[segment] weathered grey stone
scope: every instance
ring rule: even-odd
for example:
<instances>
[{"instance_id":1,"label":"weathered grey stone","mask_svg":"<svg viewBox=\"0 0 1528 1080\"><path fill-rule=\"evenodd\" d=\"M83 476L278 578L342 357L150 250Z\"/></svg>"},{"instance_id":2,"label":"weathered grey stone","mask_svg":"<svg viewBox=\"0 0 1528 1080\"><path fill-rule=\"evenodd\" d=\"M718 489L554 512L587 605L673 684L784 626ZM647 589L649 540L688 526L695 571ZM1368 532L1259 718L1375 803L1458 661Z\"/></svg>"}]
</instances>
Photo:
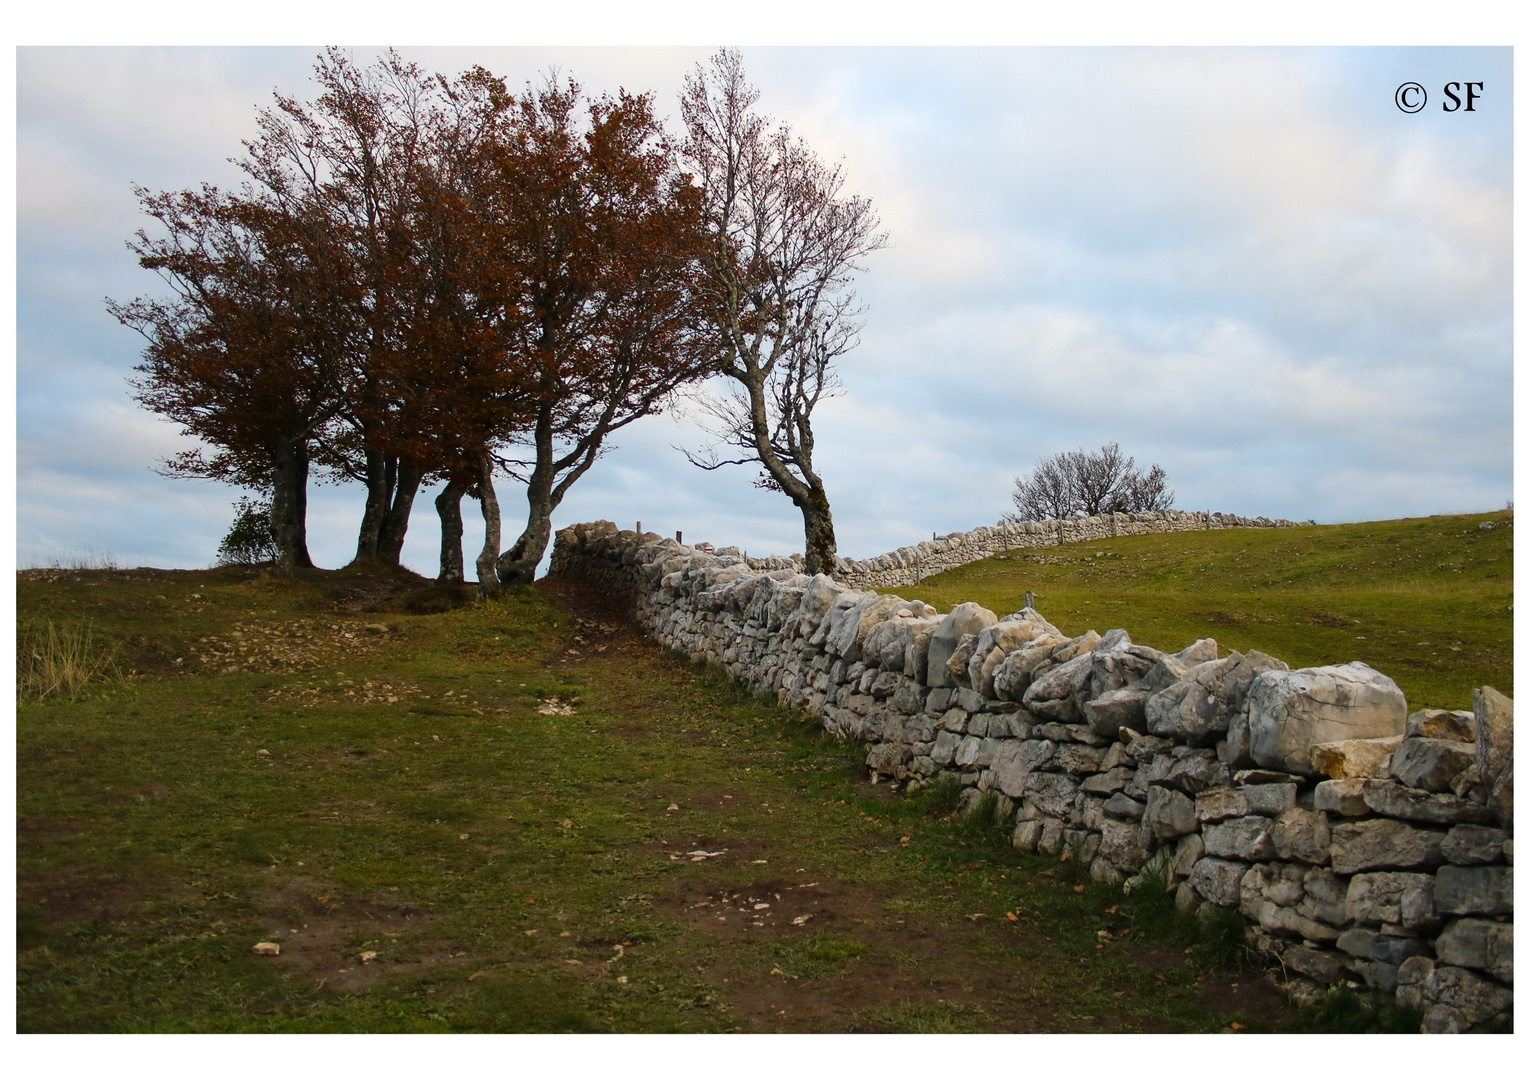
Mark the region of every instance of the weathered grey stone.
<instances>
[{"instance_id":1,"label":"weathered grey stone","mask_svg":"<svg viewBox=\"0 0 1528 1080\"><path fill-rule=\"evenodd\" d=\"M1513 824L1514 790L1514 763L1509 761L1491 789L1487 805L1494 813L1498 823L1510 828Z\"/></svg>"},{"instance_id":2,"label":"weathered grey stone","mask_svg":"<svg viewBox=\"0 0 1528 1080\"><path fill-rule=\"evenodd\" d=\"M1473 743L1477 737L1473 712L1436 709L1425 709L1410 714L1404 735L1408 738L1417 736Z\"/></svg>"},{"instance_id":3,"label":"weathered grey stone","mask_svg":"<svg viewBox=\"0 0 1528 1080\"><path fill-rule=\"evenodd\" d=\"M1359 873L1349 880L1346 897L1346 912L1354 920L1370 923L1402 925L1409 929L1416 929L1437 923L1433 899L1434 881L1432 875L1398 872Z\"/></svg>"},{"instance_id":4,"label":"weathered grey stone","mask_svg":"<svg viewBox=\"0 0 1528 1080\"><path fill-rule=\"evenodd\" d=\"M1250 899L1255 897L1283 907L1295 907L1305 896L1303 882L1307 868L1295 863L1273 862L1253 865L1241 882L1241 896L1244 910Z\"/></svg>"},{"instance_id":5,"label":"weathered grey stone","mask_svg":"<svg viewBox=\"0 0 1528 1080\"><path fill-rule=\"evenodd\" d=\"M1220 787L1207 790L1198 794L1194 802L1196 819L1202 824L1213 823L1229 818L1243 816L1250 812L1246 795L1241 788Z\"/></svg>"},{"instance_id":6,"label":"weathered grey stone","mask_svg":"<svg viewBox=\"0 0 1528 1080\"><path fill-rule=\"evenodd\" d=\"M1475 764L1475 745L1468 743L1417 736L1405 739L1393 756L1389 767L1391 776L1402 784L1432 792L1450 792L1455 778Z\"/></svg>"},{"instance_id":7,"label":"weathered grey stone","mask_svg":"<svg viewBox=\"0 0 1528 1080\"><path fill-rule=\"evenodd\" d=\"M1458 1031L1493 1019L1511 1009L1512 997L1511 991L1463 967L1438 963L1428 957L1412 957L1400 965L1397 1001L1407 1007L1425 1010L1424 1029L1431 1031ZM1438 1011L1439 1019L1434 1019L1434 1010Z\"/></svg>"},{"instance_id":8,"label":"weathered grey stone","mask_svg":"<svg viewBox=\"0 0 1528 1080\"><path fill-rule=\"evenodd\" d=\"M887 742L874 745L867 754L866 766L872 771L885 775L898 776L898 770L912 759L912 748L904 743Z\"/></svg>"},{"instance_id":9,"label":"weathered grey stone","mask_svg":"<svg viewBox=\"0 0 1528 1080\"><path fill-rule=\"evenodd\" d=\"M1275 821L1271 833L1274 847L1281 859L1296 861L1312 865L1323 865L1330 861L1331 833L1325 812L1306 810L1292 806L1280 814Z\"/></svg>"},{"instance_id":10,"label":"weathered grey stone","mask_svg":"<svg viewBox=\"0 0 1528 1080\"><path fill-rule=\"evenodd\" d=\"M1032 803L1047 817L1063 818L1069 813L1079 793L1078 783L1067 775L1054 773L1030 772L1025 782L1023 793L1024 798Z\"/></svg>"},{"instance_id":11,"label":"weathered grey stone","mask_svg":"<svg viewBox=\"0 0 1528 1080\"><path fill-rule=\"evenodd\" d=\"M1172 864L1172 874L1175 880L1185 878L1191 874L1193 866L1204 853L1203 837L1198 833L1190 833L1179 839L1175 849Z\"/></svg>"},{"instance_id":12,"label":"weathered grey stone","mask_svg":"<svg viewBox=\"0 0 1528 1080\"><path fill-rule=\"evenodd\" d=\"M1021 820L1016 824L1012 839L1013 846L1018 850L1024 853L1033 853L1036 849L1043 823L1042 819Z\"/></svg>"},{"instance_id":13,"label":"weathered grey stone","mask_svg":"<svg viewBox=\"0 0 1528 1080\"><path fill-rule=\"evenodd\" d=\"M1513 758L1513 701L1490 686L1477 688L1474 696L1477 756L1478 766L1483 785L1489 790L1494 787L1497 779Z\"/></svg>"},{"instance_id":14,"label":"weathered grey stone","mask_svg":"<svg viewBox=\"0 0 1528 1080\"><path fill-rule=\"evenodd\" d=\"M1513 924L1481 919L1464 918L1452 922L1437 939L1435 946L1438 960L1444 963L1481 970L1499 980L1509 983L1513 982Z\"/></svg>"},{"instance_id":15,"label":"weathered grey stone","mask_svg":"<svg viewBox=\"0 0 1528 1080\"><path fill-rule=\"evenodd\" d=\"M1144 736L1133 730L1121 729L1120 738L1130 759L1139 763L1163 754L1169 754L1175 745L1171 740L1150 736Z\"/></svg>"},{"instance_id":16,"label":"weathered grey stone","mask_svg":"<svg viewBox=\"0 0 1528 1080\"><path fill-rule=\"evenodd\" d=\"M910 716L918 714L923 709L927 692L924 687L910 679L904 681L898 688L891 700L891 706L898 711Z\"/></svg>"},{"instance_id":17,"label":"weathered grey stone","mask_svg":"<svg viewBox=\"0 0 1528 1080\"><path fill-rule=\"evenodd\" d=\"M1092 747L1076 743L1058 744L1055 754L1045 767L1049 771L1063 771L1075 777L1090 776L1097 772L1105 750L1100 747Z\"/></svg>"},{"instance_id":18,"label":"weathered grey stone","mask_svg":"<svg viewBox=\"0 0 1528 1080\"><path fill-rule=\"evenodd\" d=\"M946 710L941 717L937 725L941 730L959 733L965 732L969 714L966 710L958 707L954 707Z\"/></svg>"},{"instance_id":19,"label":"weathered grey stone","mask_svg":"<svg viewBox=\"0 0 1528 1080\"><path fill-rule=\"evenodd\" d=\"M1340 874L1350 874L1372 869L1428 867L1436 866L1442 862L1441 844L1444 835L1439 831L1419 829L1399 821L1381 818L1341 823L1332 826L1331 863L1333 870Z\"/></svg>"},{"instance_id":20,"label":"weathered grey stone","mask_svg":"<svg viewBox=\"0 0 1528 1080\"><path fill-rule=\"evenodd\" d=\"M1376 960L1355 959L1351 961L1352 968L1369 987L1387 993L1395 992L1398 980L1398 965Z\"/></svg>"},{"instance_id":21,"label":"weathered grey stone","mask_svg":"<svg viewBox=\"0 0 1528 1080\"><path fill-rule=\"evenodd\" d=\"M1124 873L1107 859L1099 856L1090 864L1089 871L1090 877L1094 882L1107 885L1120 885L1124 879Z\"/></svg>"},{"instance_id":22,"label":"weathered grey stone","mask_svg":"<svg viewBox=\"0 0 1528 1080\"><path fill-rule=\"evenodd\" d=\"M1244 893L1243 913L1268 932L1279 935L1299 938L1306 941L1330 944L1337 940L1340 932L1334 928L1306 917L1294 908L1280 906L1260 896L1246 896L1245 879L1243 883Z\"/></svg>"},{"instance_id":23,"label":"weathered grey stone","mask_svg":"<svg viewBox=\"0 0 1528 1080\"><path fill-rule=\"evenodd\" d=\"M1332 985L1343 979L1351 969L1350 961L1345 953L1301 946L1290 946L1279 953L1279 958L1285 967L1315 980L1324 985Z\"/></svg>"},{"instance_id":24,"label":"weathered grey stone","mask_svg":"<svg viewBox=\"0 0 1528 1080\"><path fill-rule=\"evenodd\" d=\"M1058 662L1054 657L1067 649L1072 640L1058 633L1053 636L1047 635L1036 638L1014 649L1005 650L1005 657L993 675L994 691L1000 699L1018 702L1036 677L1046 672Z\"/></svg>"},{"instance_id":25,"label":"weathered grey stone","mask_svg":"<svg viewBox=\"0 0 1528 1080\"><path fill-rule=\"evenodd\" d=\"M1006 795L1013 798L1023 797L1025 784L1030 773L1048 762L1055 752L1055 744L1048 740L1007 740L998 747L993 763L995 785Z\"/></svg>"},{"instance_id":26,"label":"weathered grey stone","mask_svg":"<svg viewBox=\"0 0 1528 1080\"><path fill-rule=\"evenodd\" d=\"M1192 668L1204 663L1214 661L1218 655L1218 644L1214 638L1201 638L1178 652L1174 657L1187 668Z\"/></svg>"},{"instance_id":27,"label":"weathered grey stone","mask_svg":"<svg viewBox=\"0 0 1528 1080\"><path fill-rule=\"evenodd\" d=\"M1430 951L1425 942L1418 938L1384 935L1362 927L1353 927L1343 932L1338 938L1336 944L1339 949L1352 956L1398 965L1412 956L1426 955Z\"/></svg>"},{"instance_id":28,"label":"weathered grey stone","mask_svg":"<svg viewBox=\"0 0 1528 1080\"><path fill-rule=\"evenodd\" d=\"M1132 871L1139 869L1151 855L1151 833L1147 827L1113 817L1104 819L1099 855L1119 870Z\"/></svg>"},{"instance_id":29,"label":"weathered grey stone","mask_svg":"<svg viewBox=\"0 0 1528 1080\"><path fill-rule=\"evenodd\" d=\"M1210 855L1221 858L1257 861L1271 858L1276 854L1270 833L1273 822L1260 816L1251 815L1205 826L1201 831L1204 838L1206 852Z\"/></svg>"},{"instance_id":30,"label":"weathered grey stone","mask_svg":"<svg viewBox=\"0 0 1528 1080\"><path fill-rule=\"evenodd\" d=\"M943 767L951 766L958 748L963 740L960 734L948 731L940 731L937 736L933 747L929 755L936 763Z\"/></svg>"},{"instance_id":31,"label":"weathered grey stone","mask_svg":"<svg viewBox=\"0 0 1528 1080\"><path fill-rule=\"evenodd\" d=\"M1179 884L1174 896L1176 911L1185 914L1192 914L1199 906L1201 899L1189 881L1185 880Z\"/></svg>"},{"instance_id":32,"label":"weathered grey stone","mask_svg":"<svg viewBox=\"0 0 1528 1080\"><path fill-rule=\"evenodd\" d=\"M1074 723L1082 718L1077 699L1084 691L1091 673L1091 656L1084 654L1051 669L1036 679L1024 693L1022 700L1024 707L1042 719L1063 723Z\"/></svg>"},{"instance_id":33,"label":"weathered grey stone","mask_svg":"<svg viewBox=\"0 0 1528 1080\"><path fill-rule=\"evenodd\" d=\"M1144 805L1120 792L1116 792L1103 802L1103 811L1105 815L1121 819L1133 821L1140 821L1145 811Z\"/></svg>"},{"instance_id":34,"label":"weathered grey stone","mask_svg":"<svg viewBox=\"0 0 1528 1080\"><path fill-rule=\"evenodd\" d=\"M1501 856L1508 835L1502 830L1470 824L1462 824L1450 829L1442 844L1442 852L1446 861L1457 866L1485 865L1496 862Z\"/></svg>"},{"instance_id":35,"label":"weathered grey stone","mask_svg":"<svg viewBox=\"0 0 1528 1080\"><path fill-rule=\"evenodd\" d=\"M1368 780L1361 779L1349 779L1327 780L1316 785L1313 795L1314 809L1338 814L1345 817L1367 816L1371 811L1363 796Z\"/></svg>"},{"instance_id":36,"label":"weathered grey stone","mask_svg":"<svg viewBox=\"0 0 1528 1080\"><path fill-rule=\"evenodd\" d=\"M1106 692L1093 700L1083 703L1082 710L1091 731L1098 735L1112 737L1123 727L1138 726L1144 719L1145 703L1151 692L1135 687L1123 687Z\"/></svg>"},{"instance_id":37,"label":"weathered grey stone","mask_svg":"<svg viewBox=\"0 0 1528 1080\"><path fill-rule=\"evenodd\" d=\"M953 700L957 706L963 709L969 714L975 714L981 712L986 707L986 700L980 693L968 688L960 688L955 691Z\"/></svg>"},{"instance_id":38,"label":"weathered grey stone","mask_svg":"<svg viewBox=\"0 0 1528 1080\"><path fill-rule=\"evenodd\" d=\"M946 665L946 669L955 685L965 689L971 689L967 685L969 678L968 674L970 662L975 650L975 644L979 637L975 634L967 634L962 636Z\"/></svg>"},{"instance_id":39,"label":"weathered grey stone","mask_svg":"<svg viewBox=\"0 0 1528 1080\"><path fill-rule=\"evenodd\" d=\"M932 688L951 687L956 685L948 668L948 663L963 637L968 634L976 634L997 622L996 614L977 604L968 602L956 606L941 621L930 637L926 661L928 685Z\"/></svg>"},{"instance_id":40,"label":"weathered grey stone","mask_svg":"<svg viewBox=\"0 0 1528 1080\"><path fill-rule=\"evenodd\" d=\"M1343 664L1289 671L1264 671L1254 679L1247 698L1251 756L1257 765L1310 775L1316 771L1310 759L1312 745L1354 738L1370 738L1399 734L1404 728L1407 713L1404 696L1392 680L1359 661Z\"/></svg>"},{"instance_id":41,"label":"weathered grey stone","mask_svg":"<svg viewBox=\"0 0 1528 1080\"><path fill-rule=\"evenodd\" d=\"M1149 828L1157 840L1164 841L1198 830L1194 802L1181 792L1153 784L1149 789L1142 824Z\"/></svg>"},{"instance_id":42,"label":"weathered grey stone","mask_svg":"<svg viewBox=\"0 0 1528 1080\"><path fill-rule=\"evenodd\" d=\"M1097 699L1113 691L1135 686L1162 661L1168 658L1160 651L1144 646L1131 643L1126 635L1117 643L1104 647L1106 636L1092 652L1092 671L1087 696L1091 699ZM1151 695L1149 690L1141 695L1142 709L1140 715L1144 719L1144 700Z\"/></svg>"},{"instance_id":43,"label":"weathered grey stone","mask_svg":"<svg viewBox=\"0 0 1528 1080\"><path fill-rule=\"evenodd\" d=\"M930 689L925 705L925 709L929 714L939 715L944 713L949 707L953 692L949 687Z\"/></svg>"},{"instance_id":44,"label":"weathered grey stone","mask_svg":"<svg viewBox=\"0 0 1528 1080\"><path fill-rule=\"evenodd\" d=\"M1104 795L1119 791L1125 787L1134 774L1134 770L1122 767L1114 767L1089 776L1082 781L1081 788L1086 793Z\"/></svg>"},{"instance_id":45,"label":"weathered grey stone","mask_svg":"<svg viewBox=\"0 0 1528 1080\"><path fill-rule=\"evenodd\" d=\"M1364 790L1364 801L1377 813L1390 817L1430 824L1451 825L1462 823L1485 823L1491 820L1490 810L1478 803L1449 794L1434 794L1407 787L1391 780L1370 780Z\"/></svg>"},{"instance_id":46,"label":"weathered grey stone","mask_svg":"<svg viewBox=\"0 0 1528 1080\"><path fill-rule=\"evenodd\" d=\"M1307 917L1334 927L1343 927L1352 921L1345 898L1349 883L1325 868L1313 867L1307 870L1303 883L1306 897L1298 906L1299 912Z\"/></svg>"},{"instance_id":47,"label":"weathered grey stone","mask_svg":"<svg viewBox=\"0 0 1528 1080\"><path fill-rule=\"evenodd\" d=\"M1463 867L1446 865L1439 867L1434 892L1434 902L1439 913L1457 915L1484 915L1511 914L1513 899L1513 868L1509 866L1485 866Z\"/></svg>"},{"instance_id":48,"label":"weathered grey stone","mask_svg":"<svg viewBox=\"0 0 1528 1080\"><path fill-rule=\"evenodd\" d=\"M1154 734L1182 738L1195 743L1203 743L1228 730L1232 721L1244 708L1248 691L1255 677L1264 671L1289 669L1283 662L1254 650L1245 655L1235 652L1223 659L1200 663L1187 673L1182 681L1167 687L1150 698L1145 709L1147 730Z\"/></svg>"},{"instance_id":49,"label":"weathered grey stone","mask_svg":"<svg viewBox=\"0 0 1528 1080\"><path fill-rule=\"evenodd\" d=\"M1275 817L1296 805L1298 789L1296 785L1291 783L1281 784L1268 783L1249 786L1242 788L1249 812L1265 816Z\"/></svg>"},{"instance_id":50,"label":"weathered grey stone","mask_svg":"<svg viewBox=\"0 0 1528 1080\"><path fill-rule=\"evenodd\" d=\"M979 737L972 735L967 735L957 748L954 756L953 763L956 767L964 768L975 764L980 750L982 741Z\"/></svg>"},{"instance_id":51,"label":"weathered grey stone","mask_svg":"<svg viewBox=\"0 0 1528 1080\"><path fill-rule=\"evenodd\" d=\"M1041 854L1052 855L1059 854L1062 848L1064 830L1062 821L1049 817L1040 818L1042 826L1037 844L1037 849Z\"/></svg>"},{"instance_id":52,"label":"weathered grey stone","mask_svg":"<svg viewBox=\"0 0 1528 1080\"><path fill-rule=\"evenodd\" d=\"M1295 784L1297 789L1307 778L1280 771L1253 768L1251 769L1238 769L1233 774L1233 782L1239 786L1258 786L1272 784Z\"/></svg>"},{"instance_id":53,"label":"weathered grey stone","mask_svg":"<svg viewBox=\"0 0 1528 1080\"><path fill-rule=\"evenodd\" d=\"M1178 789L1191 796L1212 787L1229 784L1230 774L1223 764L1214 759L1210 751L1193 751L1188 754L1177 757L1162 778L1161 783Z\"/></svg>"}]
</instances>

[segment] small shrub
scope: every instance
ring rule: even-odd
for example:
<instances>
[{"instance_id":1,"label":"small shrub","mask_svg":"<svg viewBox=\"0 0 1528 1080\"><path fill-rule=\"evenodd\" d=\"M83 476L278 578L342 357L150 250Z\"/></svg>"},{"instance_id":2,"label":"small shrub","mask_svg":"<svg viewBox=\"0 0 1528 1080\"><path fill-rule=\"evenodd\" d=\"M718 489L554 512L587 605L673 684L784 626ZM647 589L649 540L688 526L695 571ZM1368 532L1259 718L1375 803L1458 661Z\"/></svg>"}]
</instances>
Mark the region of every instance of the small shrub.
<instances>
[{"instance_id":1,"label":"small shrub","mask_svg":"<svg viewBox=\"0 0 1528 1080\"><path fill-rule=\"evenodd\" d=\"M21 628L17 639L17 692L19 700L39 702L51 697L76 698L92 682L109 678L114 673L115 665L111 650L96 640L89 622L57 627L50 620L45 627Z\"/></svg>"},{"instance_id":2,"label":"small shrub","mask_svg":"<svg viewBox=\"0 0 1528 1080\"><path fill-rule=\"evenodd\" d=\"M923 792L928 811L935 814L952 814L958 806L962 788L959 780L956 776L945 775L936 779Z\"/></svg>"},{"instance_id":3,"label":"small shrub","mask_svg":"<svg viewBox=\"0 0 1528 1080\"><path fill-rule=\"evenodd\" d=\"M1195 957L1205 966L1236 972L1255 970L1264 966L1262 959L1250 943L1248 937L1248 922L1239 909L1206 903L1191 922L1188 931Z\"/></svg>"},{"instance_id":4,"label":"small shrub","mask_svg":"<svg viewBox=\"0 0 1528 1080\"><path fill-rule=\"evenodd\" d=\"M1164 858L1151 860L1131 882L1128 893L1132 927L1138 932L1164 931L1172 927L1177 919L1176 899L1171 884L1170 866Z\"/></svg>"},{"instance_id":5,"label":"small shrub","mask_svg":"<svg viewBox=\"0 0 1528 1080\"><path fill-rule=\"evenodd\" d=\"M1321 1004L1304 1013L1294 1026L1297 1031L1312 1033L1356 1034L1369 1033L1415 1034L1420 1032L1422 1020L1421 1012L1400 1006L1390 995L1359 994L1345 988L1330 992Z\"/></svg>"},{"instance_id":6,"label":"small shrub","mask_svg":"<svg viewBox=\"0 0 1528 1080\"><path fill-rule=\"evenodd\" d=\"M274 562L279 554L271 522L271 503L269 499L257 500L244 496L235 501L235 518L228 532L218 546L218 565L255 565Z\"/></svg>"}]
</instances>

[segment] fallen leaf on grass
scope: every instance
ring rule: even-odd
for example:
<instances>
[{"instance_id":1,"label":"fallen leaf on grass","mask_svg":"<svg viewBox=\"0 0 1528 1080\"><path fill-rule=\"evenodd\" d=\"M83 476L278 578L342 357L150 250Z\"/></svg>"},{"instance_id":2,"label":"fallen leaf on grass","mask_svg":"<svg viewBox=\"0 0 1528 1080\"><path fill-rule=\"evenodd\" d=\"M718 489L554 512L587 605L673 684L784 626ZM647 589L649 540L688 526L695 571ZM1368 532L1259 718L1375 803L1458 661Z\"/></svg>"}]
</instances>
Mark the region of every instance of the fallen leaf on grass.
<instances>
[{"instance_id":1,"label":"fallen leaf on grass","mask_svg":"<svg viewBox=\"0 0 1528 1080\"><path fill-rule=\"evenodd\" d=\"M805 914L792 919L792 925L801 926L814 917L812 914Z\"/></svg>"},{"instance_id":2,"label":"fallen leaf on grass","mask_svg":"<svg viewBox=\"0 0 1528 1080\"><path fill-rule=\"evenodd\" d=\"M1006 917L1009 921L1014 922L1018 922L1018 916L1016 912L1011 911L1006 913Z\"/></svg>"},{"instance_id":3,"label":"fallen leaf on grass","mask_svg":"<svg viewBox=\"0 0 1528 1080\"><path fill-rule=\"evenodd\" d=\"M1085 887L1082 885L1077 885L1073 887L1073 892L1077 894L1081 894L1085 891Z\"/></svg>"}]
</instances>

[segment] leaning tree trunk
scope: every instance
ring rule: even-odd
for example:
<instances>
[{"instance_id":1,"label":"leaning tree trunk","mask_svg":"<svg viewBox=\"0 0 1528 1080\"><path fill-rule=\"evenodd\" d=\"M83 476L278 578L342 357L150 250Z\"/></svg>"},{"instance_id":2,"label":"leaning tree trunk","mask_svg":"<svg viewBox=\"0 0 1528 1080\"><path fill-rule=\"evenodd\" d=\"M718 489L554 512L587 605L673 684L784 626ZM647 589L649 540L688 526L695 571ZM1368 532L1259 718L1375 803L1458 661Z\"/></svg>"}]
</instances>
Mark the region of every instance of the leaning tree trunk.
<instances>
[{"instance_id":1,"label":"leaning tree trunk","mask_svg":"<svg viewBox=\"0 0 1528 1080\"><path fill-rule=\"evenodd\" d=\"M493 458L485 453L480 460L477 484L480 505L485 527L484 545L476 561L478 580L478 592L480 596L496 596L500 590L500 581L496 574L495 565L499 557L501 538L501 514L492 479Z\"/></svg>"},{"instance_id":2,"label":"leaning tree trunk","mask_svg":"<svg viewBox=\"0 0 1528 1080\"><path fill-rule=\"evenodd\" d=\"M550 477L541 475L539 470L533 473L527 486L529 514L525 529L512 547L499 557L496 567L498 580L503 584L530 584L534 579L535 571L545 553L551 538L552 489Z\"/></svg>"},{"instance_id":3,"label":"leaning tree trunk","mask_svg":"<svg viewBox=\"0 0 1528 1080\"><path fill-rule=\"evenodd\" d=\"M413 504L422 481L423 471L416 465L405 458L398 461L396 483L393 489L392 498L381 519L377 548L377 558L390 566L398 566L401 561L401 550L404 543Z\"/></svg>"},{"instance_id":4,"label":"leaning tree trunk","mask_svg":"<svg viewBox=\"0 0 1528 1080\"><path fill-rule=\"evenodd\" d=\"M808 490L807 497L798 504L803 516L805 533L805 571L809 576L820 573L831 575L837 566L836 540L831 511L826 494L820 484L813 484Z\"/></svg>"},{"instance_id":5,"label":"leaning tree trunk","mask_svg":"<svg viewBox=\"0 0 1528 1080\"><path fill-rule=\"evenodd\" d=\"M463 525L460 505L465 489L452 480L434 501L441 523L440 571L438 579L443 582L460 582L464 580L462 545Z\"/></svg>"},{"instance_id":6,"label":"leaning tree trunk","mask_svg":"<svg viewBox=\"0 0 1528 1080\"><path fill-rule=\"evenodd\" d=\"M306 444L302 437L277 439L272 448L273 469L271 524L278 551L275 567L277 574L289 577L296 569L313 567L306 545L306 486L309 468L309 458Z\"/></svg>"}]
</instances>

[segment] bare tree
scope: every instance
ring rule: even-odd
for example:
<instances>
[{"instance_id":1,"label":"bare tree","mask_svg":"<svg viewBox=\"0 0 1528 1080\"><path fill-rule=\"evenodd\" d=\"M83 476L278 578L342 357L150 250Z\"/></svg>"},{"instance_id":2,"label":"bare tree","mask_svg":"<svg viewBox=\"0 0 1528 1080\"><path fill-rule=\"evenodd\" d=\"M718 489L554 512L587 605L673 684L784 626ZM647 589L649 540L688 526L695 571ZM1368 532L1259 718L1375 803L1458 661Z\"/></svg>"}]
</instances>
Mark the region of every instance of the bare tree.
<instances>
[{"instance_id":1,"label":"bare tree","mask_svg":"<svg viewBox=\"0 0 1528 1080\"><path fill-rule=\"evenodd\" d=\"M1145 475L1136 468L1133 457L1122 456L1117 443L1110 443L1093 452L1079 450L1058 454L1038 462L1032 473L1016 477L1012 497L1018 513L1008 515L1008 520L1062 520L1075 515L1089 516L1113 512L1137 512L1163 510L1171 507L1175 493L1166 486L1166 472L1155 463Z\"/></svg>"},{"instance_id":2,"label":"bare tree","mask_svg":"<svg viewBox=\"0 0 1528 1080\"><path fill-rule=\"evenodd\" d=\"M745 81L739 53L725 49L687 78L680 108L686 128L685 161L701 184L710 243L705 262L709 321L723 355L716 371L734 384L731 392L707 403L716 442L688 459L706 470L732 464L761 466L760 486L784 492L804 515L806 571L831 573L836 563L836 542L828 496L814 462L813 413L818 403L836 389L832 363L857 343L859 309L848 287L863 257L887 244L869 200L842 194L842 166L826 166L787 128L755 113L758 92ZM740 457L722 457L720 446L743 451Z\"/></svg>"}]
</instances>

